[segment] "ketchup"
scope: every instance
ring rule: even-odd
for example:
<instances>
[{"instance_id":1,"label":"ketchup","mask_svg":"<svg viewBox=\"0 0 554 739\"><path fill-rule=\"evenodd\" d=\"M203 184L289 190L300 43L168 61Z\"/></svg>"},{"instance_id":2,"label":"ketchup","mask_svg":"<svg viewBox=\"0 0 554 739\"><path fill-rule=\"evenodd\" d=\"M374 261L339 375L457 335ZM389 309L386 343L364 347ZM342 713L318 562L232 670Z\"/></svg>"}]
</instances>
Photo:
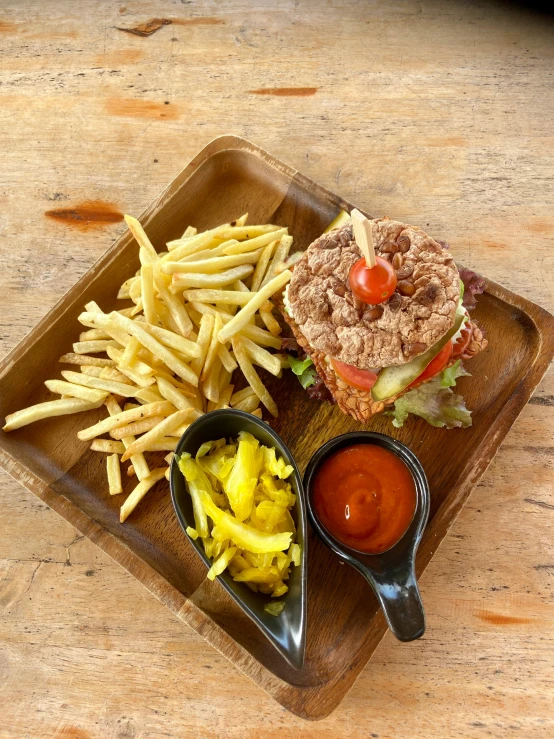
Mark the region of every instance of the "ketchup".
<instances>
[{"instance_id":1,"label":"ketchup","mask_svg":"<svg viewBox=\"0 0 554 739\"><path fill-rule=\"evenodd\" d=\"M394 545L404 534L412 521L416 506L416 490L413 478L408 468L400 458L383 447L372 444L356 444L332 454L321 466L314 480L313 504L317 517L330 534L345 545L362 552L373 554L384 552Z\"/></svg>"}]
</instances>

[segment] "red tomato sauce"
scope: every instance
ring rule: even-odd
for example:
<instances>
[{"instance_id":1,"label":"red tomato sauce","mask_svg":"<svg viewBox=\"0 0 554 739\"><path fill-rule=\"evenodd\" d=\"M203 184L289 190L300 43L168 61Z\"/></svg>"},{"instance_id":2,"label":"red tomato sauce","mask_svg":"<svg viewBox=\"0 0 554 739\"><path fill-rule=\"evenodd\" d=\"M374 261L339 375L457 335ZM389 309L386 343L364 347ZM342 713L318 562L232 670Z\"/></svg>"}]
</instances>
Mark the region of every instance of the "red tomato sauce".
<instances>
[{"instance_id":1,"label":"red tomato sauce","mask_svg":"<svg viewBox=\"0 0 554 739\"><path fill-rule=\"evenodd\" d=\"M400 539L412 521L416 506L416 490L413 478L408 468L400 458L383 447L372 444L356 444L332 454L321 466L314 480L313 503L317 517L330 534L345 545L362 552L374 554L386 551Z\"/></svg>"}]
</instances>

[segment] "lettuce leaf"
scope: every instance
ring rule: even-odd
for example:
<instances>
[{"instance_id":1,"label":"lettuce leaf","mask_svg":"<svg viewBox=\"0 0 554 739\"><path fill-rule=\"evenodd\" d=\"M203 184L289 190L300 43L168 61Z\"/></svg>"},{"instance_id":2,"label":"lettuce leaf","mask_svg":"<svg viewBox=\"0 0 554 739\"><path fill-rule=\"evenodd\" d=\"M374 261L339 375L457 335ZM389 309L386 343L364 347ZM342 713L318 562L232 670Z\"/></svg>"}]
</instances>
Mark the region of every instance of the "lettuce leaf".
<instances>
[{"instance_id":1,"label":"lettuce leaf","mask_svg":"<svg viewBox=\"0 0 554 739\"><path fill-rule=\"evenodd\" d=\"M289 365L293 372L293 373L297 375L300 383L304 389L314 385L317 377L317 373L312 360L308 355L304 360L301 360L289 355L288 360Z\"/></svg>"},{"instance_id":2,"label":"lettuce leaf","mask_svg":"<svg viewBox=\"0 0 554 739\"><path fill-rule=\"evenodd\" d=\"M443 371L440 376L441 382L441 386L447 388L456 386L456 380L461 377L468 376L472 376L465 369L460 359L455 364Z\"/></svg>"},{"instance_id":3,"label":"lettuce leaf","mask_svg":"<svg viewBox=\"0 0 554 739\"><path fill-rule=\"evenodd\" d=\"M397 428L401 428L410 413L421 417L433 426L450 429L457 427L465 428L472 425L471 412L467 410L463 397L452 392L450 388L456 385L456 380L460 377L469 376L459 360L451 367L445 370L439 375L428 382L409 392L397 400L392 411L386 412L393 417L393 425Z\"/></svg>"}]
</instances>

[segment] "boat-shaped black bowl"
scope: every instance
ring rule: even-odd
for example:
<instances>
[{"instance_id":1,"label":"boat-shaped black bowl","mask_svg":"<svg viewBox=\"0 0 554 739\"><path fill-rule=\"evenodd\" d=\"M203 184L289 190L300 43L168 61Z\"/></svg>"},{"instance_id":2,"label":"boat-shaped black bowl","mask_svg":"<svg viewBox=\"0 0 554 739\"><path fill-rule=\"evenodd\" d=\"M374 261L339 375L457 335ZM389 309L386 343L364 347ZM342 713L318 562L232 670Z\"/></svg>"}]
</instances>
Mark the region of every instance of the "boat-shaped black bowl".
<instances>
[{"instance_id":1,"label":"boat-shaped black bowl","mask_svg":"<svg viewBox=\"0 0 554 739\"><path fill-rule=\"evenodd\" d=\"M205 414L193 423L182 436L175 451L176 456L188 451L194 457L200 446L205 442L224 438L236 438L241 430L253 435L261 444L276 448L277 454L293 467L293 473L288 479L296 496L296 503L291 512L297 531L296 540L301 549L301 566L292 566L288 582L289 590L280 600L285 600L285 608L278 617L264 612L264 606L272 599L260 593L254 593L243 583L234 581L227 570L217 578L222 586L263 632L278 651L294 668L301 669L304 661L306 638L307 546L307 517L301 477L291 453L279 435L264 422L251 414L231 409L222 409ZM205 553L201 539L192 540L186 532L186 527L195 525L191 498L187 490L187 484L174 457L170 472L170 487L173 504L180 524L189 540L209 569L211 563Z\"/></svg>"}]
</instances>

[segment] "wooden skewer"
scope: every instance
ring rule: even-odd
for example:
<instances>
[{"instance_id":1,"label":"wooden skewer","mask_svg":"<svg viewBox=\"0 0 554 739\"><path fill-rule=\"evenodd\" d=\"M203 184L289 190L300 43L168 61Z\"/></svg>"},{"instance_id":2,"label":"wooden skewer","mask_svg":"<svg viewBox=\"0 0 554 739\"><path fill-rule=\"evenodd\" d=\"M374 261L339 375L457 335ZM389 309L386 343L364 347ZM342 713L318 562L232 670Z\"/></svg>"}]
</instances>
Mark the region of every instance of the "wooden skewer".
<instances>
[{"instance_id":1,"label":"wooden skewer","mask_svg":"<svg viewBox=\"0 0 554 739\"><path fill-rule=\"evenodd\" d=\"M356 209L351 210L351 216L353 227L355 240L365 259L367 267L371 269L376 266L376 258L374 248L372 233L372 222Z\"/></svg>"}]
</instances>

